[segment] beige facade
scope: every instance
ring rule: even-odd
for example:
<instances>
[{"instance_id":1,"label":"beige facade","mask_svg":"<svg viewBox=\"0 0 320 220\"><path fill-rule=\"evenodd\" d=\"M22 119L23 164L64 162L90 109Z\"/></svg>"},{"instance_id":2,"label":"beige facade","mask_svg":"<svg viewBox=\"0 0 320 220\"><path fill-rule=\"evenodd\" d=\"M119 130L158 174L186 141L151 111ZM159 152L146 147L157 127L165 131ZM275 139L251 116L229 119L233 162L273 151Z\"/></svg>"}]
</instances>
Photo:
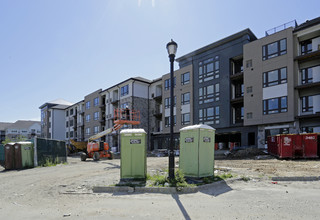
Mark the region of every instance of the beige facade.
<instances>
[{"instance_id":1,"label":"beige facade","mask_svg":"<svg viewBox=\"0 0 320 220\"><path fill-rule=\"evenodd\" d=\"M192 64L183 68L179 69L174 72L174 76L176 81L174 91L174 95L176 98L176 104L174 108L174 115L176 118L176 124L174 127L174 133L179 133L180 128L193 124L193 71ZM170 133L170 124L168 120L170 120L170 86L167 85L170 81L170 74L167 74L162 77L163 90L162 101L162 110L163 114L162 115L163 133ZM183 104L183 97L188 96L188 100ZM190 79L186 82L184 82L184 77L188 77ZM189 74L188 76L183 74Z\"/></svg>"}]
</instances>

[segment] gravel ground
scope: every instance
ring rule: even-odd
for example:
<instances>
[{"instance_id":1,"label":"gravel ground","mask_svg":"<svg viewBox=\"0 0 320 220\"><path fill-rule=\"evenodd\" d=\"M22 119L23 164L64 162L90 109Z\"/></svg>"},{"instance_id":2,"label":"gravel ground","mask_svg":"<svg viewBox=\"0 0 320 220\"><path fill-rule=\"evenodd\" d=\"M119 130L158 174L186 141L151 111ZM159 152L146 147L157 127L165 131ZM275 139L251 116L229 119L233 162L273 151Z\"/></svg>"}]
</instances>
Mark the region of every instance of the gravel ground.
<instances>
[{"instance_id":1,"label":"gravel ground","mask_svg":"<svg viewBox=\"0 0 320 220\"><path fill-rule=\"evenodd\" d=\"M152 218L159 219L205 219L215 217L219 219L268 219L272 218L281 219L316 219L320 214L319 204L320 200L320 186L319 181L307 182L272 182L269 177L276 176L319 176L320 160L314 160L281 160L266 158L262 160L247 159L235 160L222 159L214 161L218 172L230 172L238 177L245 176L251 177L249 181L223 182L214 188L193 194L169 195L144 193L122 194L111 194L107 193L95 194L91 190L93 186L104 186L119 183L120 175L120 159L82 162L78 157L68 157L68 164L51 167L37 168L18 171L0 171L0 219L104 219L108 217L115 219L148 219ZM148 167L148 173L153 173L167 169L168 163L168 157L149 157L147 161ZM176 158L176 166L178 166L178 158Z\"/></svg>"}]
</instances>

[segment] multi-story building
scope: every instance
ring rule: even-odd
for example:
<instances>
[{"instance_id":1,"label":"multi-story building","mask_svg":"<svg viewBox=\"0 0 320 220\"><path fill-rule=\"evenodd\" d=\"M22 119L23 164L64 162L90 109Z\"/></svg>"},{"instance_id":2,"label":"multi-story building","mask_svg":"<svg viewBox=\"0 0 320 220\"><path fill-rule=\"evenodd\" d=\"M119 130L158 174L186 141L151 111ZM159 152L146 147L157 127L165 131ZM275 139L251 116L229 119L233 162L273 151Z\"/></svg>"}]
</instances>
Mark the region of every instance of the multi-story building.
<instances>
[{"instance_id":1,"label":"multi-story building","mask_svg":"<svg viewBox=\"0 0 320 220\"><path fill-rule=\"evenodd\" d=\"M0 122L0 145L4 140L5 142L6 134L6 129L12 124L14 123L2 122Z\"/></svg>"},{"instance_id":2,"label":"multi-story building","mask_svg":"<svg viewBox=\"0 0 320 220\"><path fill-rule=\"evenodd\" d=\"M157 118L156 119L156 123L154 128L151 128L152 140L151 146L150 150L154 150L162 148L166 148L166 146L169 146L170 140L170 108L171 100L170 93L171 83L170 74L162 75L162 80L158 80L152 83L153 93L152 91L150 102L151 102L150 106L155 107L150 111L154 112L153 117ZM183 127L193 124L193 83L192 76L193 72L192 65L187 66L179 69L174 72L174 131L175 147L177 148L179 144L179 130Z\"/></svg>"},{"instance_id":3,"label":"multi-story building","mask_svg":"<svg viewBox=\"0 0 320 220\"><path fill-rule=\"evenodd\" d=\"M296 101L296 114L295 120L300 132L320 132L320 17L309 21L307 21L295 28L293 32L294 45L294 81Z\"/></svg>"},{"instance_id":4,"label":"multi-story building","mask_svg":"<svg viewBox=\"0 0 320 220\"><path fill-rule=\"evenodd\" d=\"M193 76L191 79L193 82L193 124L208 124L216 129L216 142L220 142L226 144L230 142L237 142L243 146L255 145L256 141L255 137L257 132L256 126L243 126L243 119L244 105L243 96L244 92L243 79L243 45L255 40L256 37L249 28L192 52L177 59L181 69L192 64Z\"/></svg>"},{"instance_id":5,"label":"multi-story building","mask_svg":"<svg viewBox=\"0 0 320 220\"><path fill-rule=\"evenodd\" d=\"M19 120L14 123L13 123L6 128L6 137L12 140L16 140L22 138L30 139L35 136L40 136L41 132L41 125L40 121L33 121Z\"/></svg>"},{"instance_id":6,"label":"multi-story building","mask_svg":"<svg viewBox=\"0 0 320 220\"><path fill-rule=\"evenodd\" d=\"M66 133L65 138L67 142L67 144L70 144L70 139L72 139L76 141L84 141L84 102L83 100L81 101L68 107L65 111L65 125Z\"/></svg>"},{"instance_id":7,"label":"multi-story building","mask_svg":"<svg viewBox=\"0 0 320 220\"><path fill-rule=\"evenodd\" d=\"M150 120L154 119L149 117L151 117L148 106L149 106L149 88L151 81L140 77L133 77L135 78L130 78L120 83L105 90L100 93L105 101L105 112L104 116L105 124L105 129L110 128L114 126L114 109L124 109L127 107L132 110L136 110L140 112L140 125L124 125L123 128L133 128L138 127L144 129L147 133L150 128ZM113 132L113 133L105 137L110 146L115 150L118 151L120 150L119 146L120 140L119 132ZM148 134L148 144L150 138Z\"/></svg>"},{"instance_id":8,"label":"multi-story building","mask_svg":"<svg viewBox=\"0 0 320 220\"><path fill-rule=\"evenodd\" d=\"M69 102L62 99L58 99L53 101L47 102L40 106L39 108L41 111L41 137L44 138L60 140L65 140L66 132L66 128L65 130L66 124L65 111L68 107L72 105L73 104Z\"/></svg>"}]
</instances>

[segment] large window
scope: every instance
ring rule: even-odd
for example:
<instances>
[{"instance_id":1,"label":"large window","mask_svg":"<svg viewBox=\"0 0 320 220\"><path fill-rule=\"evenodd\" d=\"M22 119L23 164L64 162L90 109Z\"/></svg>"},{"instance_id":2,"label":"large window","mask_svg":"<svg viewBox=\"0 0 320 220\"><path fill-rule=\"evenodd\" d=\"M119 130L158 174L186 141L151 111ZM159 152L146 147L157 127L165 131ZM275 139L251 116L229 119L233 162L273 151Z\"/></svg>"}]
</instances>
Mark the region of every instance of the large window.
<instances>
[{"instance_id":1,"label":"large window","mask_svg":"<svg viewBox=\"0 0 320 220\"><path fill-rule=\"evenodd\" d=\"M304 55L308 53L312 52L312 41L310 40L305 41L301 42L301 55Z\"/></svg>"},{"instance_id":2,"label":"large window","mask_svg":"<svg viewBox=\"0 0 320 220\"><path fill-rule=\"evenodd\" d=\"M90 101L87 101L86 104L86 109L90 109Z\"/></svg>"},{"instance_id":3,"label":"large window","mask_svg":"<svg viewBox=\"0 0 320 220\"><path fill-rule=\"evenodd\" d=\"M264 100L263 101L263 113L264 115L269 114L279 113L283 112L287 112L287 98L286 96L284 97L275 98Z\"/></svg>"},{"instance_id":4,"label":"large window","mask_svg":"<svg viewBox=\"0 0 320 220\"><path fill-rule=\"evenodd\" d=\"M171 86L171 79L167 79L166 81L165 79L165 90L169 90ZM176 77L174 77L174 88L176 85Z\"/></svg>"},{"instance_id":5,"label":"large window","mask_svg":"<svg viewBox=\"0 0 320 220\"><path fill-rule=\"evenodd\" d=\"M99 98L97 96L94 100L94 106L98 106L99 104Z\"/></svg>"},{"instance_id":6,"label":"large window","mask_svg":"<svg viewBox=\"0 0 320 220\"><path fill-rule=\"evenodd\" d=\"M99 132L99 126L95 126L94 129L94 134L100 133Z\"/></svg>"},{"instance_id":7,"label":"large window","mask_svg":"<svg viewBox=\"0 0 320 220\"><path fill-rule=\"evenodd\" d=\"M91 119L90 114L89 114L87 115L86 116L86 122L90 122L90 117Z\"/></svg>"},{"instance_id":8,"label":"large window","mask_svg":"<svg viewBox=\"0 0 320 220\"><path fill-rule=\"evenodd\" d=\"M311 66L310 68L306 68L301 70L301 83L303 84L312 83L313 81L313 69Z\"/></svg>"},{"instance_id":9,"label":"large window","mask_svg":"<svg viewBox=\"0 0 320 220\"><path fill-rule=\"evenodd\" d=\"M219 78L219 71L220 67L219 60L219 56L214 57L216 58L211 58L198 63L199 67L199 83L205 82L210 80Z\"/></svg>"},{"instance_id":10,"label":"large window","mask_svg":"<svg viewBox=\"0 0 320 220\"><path fill-rule=\"evenodd\" d=\"M286 39L283 39L269 44L268 45L264 45L262 49L263 53L263 60L265 60L282 55L286 54L287 52L287 43Z\"/></svg>"},{"instance_id":11,"label":"large window","mask_svg":"<svg viewBox=\"0 0 320 220\"><path fill-rule=\"evenodd\" d=\"M184 125L190 124L190 113L184 113L186 114L182 114L181 117L181 124Z\"/></svg>"},{"instance_id":12,"label":"large window","mask_svg":"<svg viewBox=\"0 0 320 220\"><path fill-rule=\"evenodd\" d=\"M219 101L220 91L219 87L219 83L216 84L207 86L200 88L199 89L199 104L210 103L210 102Z\"/></svg>"},{"instance_id":13,"label":"large window","mask_svg":"<svg viewBox=\"0 0 320 220\"><path fill-rule=\"evenodd\" d=\"M165 117L165 127L169 127L170 125L170 115L169 117ZM174 115L174 125L176 125L176 115Z\"/></svg>"},{"instance_id":14,"label":"large window","mask_svg":"<svg viewBox=\"0 0 320 220\"><path fill-rule=\"evenodd\" d=\"M313 110L313 96L305 96L301 98L302 104L302 112L312 112Z\"/></svg>"},{"instance_id":15,"label":"large window","mask_svg":"<svg viewBox=\"0 0 320 220\"><path fill-rule=\"evenodd\" d=\"M285 67L280 69L279 69L263 73L263 87L267 87L276 85L280 84L287 83L287 68Z\"/></svg>"},{"instance_id":16,"label":"large window","mask_svg":"<svg viewBox=\"0 0 320 220\"><path fill-rule=\"evenodd\" d=\"M171 97L167 98L165 98L165 108L170 108L171 102ZM174 108L176 105L176 96L174 96Z\"/></svg>"},{"instance_id":17,"label":"large window","mask_svg":"<svg viewBox=\"0 0 320 220\"><path fill-rule=\"evenodd\" d=\"M191 83L190 82L190 73L188 72L181 75L181 84L183 85Z\"/></svg>"},{"instance_id":18,"label":"large window","mask_svg":"<svg viewBox=\"0 0 320 220\"><path fill-rule=\"evenodd\" d=\"M90 128L86 128L86 135L90 135Z\"/></svg>"},{"instance_id":19,"label":"large window","mask_svg":"<svg viewBox=\"0 0 320 220\"><path fill-rule=\"evenodd\" d=\"M208 124L219 124L220 122L220 110L219 106L215 106L217 107L211 107L207 108L199 109L199 123Z\"/></svg>"},{"instance_id":20,"label":"large window","mask_svg":"<svg viewBox=\"0 0 320 220\"><path fill-rule=\"evenodd\" d=\"M124 85L126 86L121 87L121 96L124 96L129 94L129 85Z\"/></svg>"},{"instance_id":21,"label":"large window","mask_svg":"<svg viewBox=\"0 0 320 220\"><path fill-rule=\"evenodd\" d=\"M94 115L94 120L99 120L99 112L95 112Z\"/></svg>"},{"instance_id":22,"label":"large window","mask_svg":"<svg viewBox=\"0 0 320 220\"><path fill-rule=\"evenodd\" d=\"M188 92L189 93L185 93L181 95L181 105L191 104L190 103L190 93Z\"/></svg>"}]
</instances>

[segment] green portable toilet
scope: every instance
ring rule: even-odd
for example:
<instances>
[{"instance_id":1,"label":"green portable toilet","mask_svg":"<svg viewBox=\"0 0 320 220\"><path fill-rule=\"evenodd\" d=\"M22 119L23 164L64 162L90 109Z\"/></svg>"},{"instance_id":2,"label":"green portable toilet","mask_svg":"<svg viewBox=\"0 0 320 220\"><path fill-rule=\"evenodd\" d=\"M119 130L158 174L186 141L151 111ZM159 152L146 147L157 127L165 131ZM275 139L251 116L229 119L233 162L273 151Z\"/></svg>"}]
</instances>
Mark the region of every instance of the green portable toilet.
<instances>
[{"instance_id":1,"label":"green portable toilet","mask_svg":"<svg viewBox=\"0 0 320 220\"><path fill-rule=\"evenodd\" d=\"M121 140L121 164L120 175L121 179L145 179L147 170L146 167L146 132L142 129L125 129L120 132Z\"/></svg>"},{"instance_id":2,"label":"green portable toilet","mask_svg":"<svg viewBox=\"0 0 320 220\"><path fill-rule=\"evenodd\" d=\"M215 129L207 125L200 124L202 125L194 125L190 126L180 129L180 148L179 165L180 169L184 172L185 176L190 177L200 177L213 176L214 168L214 157L215 133Z\"/></svg>"},{"instance_id":3,"label":"green portable toilet","mask_svg":"<svg viewBox=\"0 0 320 220\"><path fill-rule=\"evenodd\" d=\"M21 147L21 154L22 164L22 168L29 168L34 167L34 154L33 143L28 141L26 142L18 142L17 145L18 143Z\"/></svg>"}]
</instances>

